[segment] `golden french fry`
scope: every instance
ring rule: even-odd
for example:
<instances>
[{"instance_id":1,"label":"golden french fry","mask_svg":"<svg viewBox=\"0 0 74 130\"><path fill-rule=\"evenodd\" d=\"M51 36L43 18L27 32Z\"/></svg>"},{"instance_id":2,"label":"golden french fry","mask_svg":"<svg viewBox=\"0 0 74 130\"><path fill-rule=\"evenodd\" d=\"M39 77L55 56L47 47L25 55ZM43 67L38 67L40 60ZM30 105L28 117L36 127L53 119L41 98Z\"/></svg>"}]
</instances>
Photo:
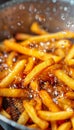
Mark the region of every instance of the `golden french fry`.
<instances>
[{"instance_id":1,"label":"golden french fry","mask_svg":"<svg viewBox=\"0 0 74 130\"><path fill-rule=\"evenodd\" d=\"M45 120L48 121L52 121L63 120L71 118L73 115L74 114L73 111L66 111L54 112L44 111L40 110L39 112L38 110L38 114L40 118Z\"/></svg>"},{"instance_id":2,"label":"golden french fry","mask_svg":"<svg viewBox=\"0 0 74 130\"><path fill-rule=\"evenodd\" d=\"M25 125L30 128L35 128L43 130L49 129L52 130L73 130L74 128L74 100L73 102L74 96L74 46L69 38L74 38L74 32L68 31L53 33L50 34L43 29L41 27L37 22L34 22L31 27L31 31L35 33L41 35L31 35L23 33L19 33L14 37L17 39L11 39L3 41L3 44L0 45L0 108L1 114L7 117L12 120L13 118L13 114L11 109L11 103L5 110L4 101L6 100L8 101L7 106L9 103L9 99L15 100L14 101L13 105L17 106L18 110L17 112L18 112L22 112L17 119L17 123L22 124L20 125ZM14 64L12 60L16 56L17 59ZM23 40L20 42L16 40L18 40ZM16 100L20 100L20 102L15 101ZM22 107L22 103L23 101L23 105ZM14 106L12 106L13 108L14 110ZM23 111L21 111L21 107ZM7 113L11 113L10 115ZM21 101L21 106L20 104ZM24 106L24 111L23 109Z\"/></svg>"},{"instance_id":3,"label":"golden french fry","mask_svg":"<svg viewBox=\"0 0 74 130\"><path fill-rule=\"evenodd\" d=\"M55 62L56 63L57 63L61 61L63 57L51 54L48 54L51 59L52 58ZM49 59L49 58L45 58L48 59Z\"/></svg>"},{"instance_id":4,"label":"golden french fry","mask_svg":"<svg viewBox=\"0 0 74 130\"><path fill-rule=\"evenodd\" d=\"M65 59L65 62L69 65L71 66L74 65L74 61L73 56L74 58L74 52L73 54L74 50L74 45L73 45L70 50L68 54Z\"/></svg>"},{"instance_id":5,"label":"golden french fry","mask_svg":"<svg viewBox=\"0 0 74 130\"><path fill-rule=\"evenodd\" d=\"M67 98L72 99L74 99L74 92L67 92L66 94Z\"/></svg>"},{"instance_id":6,"label":"golden french fry","mask_svg":"<svg viewBox=\"0 0 74 130\"><path fill-rule=\"evenodd\" d=\"M72 127L70 130L74 130Z\"/></svg>"},{"instance_id":7,"label":"golden french fry","mask_svg":"<svg viewBox=\"0 0 74 130\"><path fill-rule=\"evenodd\" d=\"M13 59L16 55L16 51L15 53L14 51L10 53L7 59L7 62L8 66L12 67L13 61Z\"/></svg>"},{"instance_id":8,"label":"golden french fry","mask_svg":"<svg viewBox=\"0 0 74 130\"><path fill-rule=\"evenodd\" d=\"M24 80L24 86L28 85L34 77L35 77L42 71L49 66L50 66L55 63L54 62L52 59L48 59L50 60L47 60L41 63L34 67L30 73L28 74Z\"/></svg>"},{"instance_id":9,"label":"golden french fry","mask_svg":"<svg viewBox=\"0 0 74 130\"><path fill-rule=\"evenodd\" d=\"M17 122L18 123L24 125L26 124L29 119L29 116L25 110L24 111L20 116Z\"/></svg>"},{"instance_id":10,"label":"golden french fry","mask_svg":"<svg viewBox=\"0 0 74 130\"><path fill-rule=\"evenodd\" d=\"M49 72L53 73L54 71L55 70L63 68L62 67L62 65L60 64L54 64L50 66L45 69L42 74L44 76L45 74L46 76L48 72ZM41 75L40 74L40 76L41 76Z\"/></svg>"},{"instance_id":11,"label":"golden french fry","mask_svg":"<svg viewBox=\"0 0 74 130\"><path fill-rule=\"evenodd\" d=\"M37 102L33 99L31 99L29 103L33 106L35 107L36 103Z\"/></svg>"},{"instance_id":12,"label":"golden french fry","mask_svg":"<svg viewBox=\"0 0 74 130\"><path fill-rule=\"evenodd\" d=\"M63 68L62 67L62 65L60 64L54 64L50 66L45 69L40 76L41 79L45 80L46 79L47 81L48 77L48 72L53 73L54 73L55 70Z\"/></svg>"},{"instance_id":13,"label":"golden french fry","mask_svg":"<svg viewBox=\"0 0 74 130\"><path fill-rule=\"evenodd\" d=\"M61 49L65 48L69 48L71 46L71 42L68 40L59 40L55 42L56 49L57 48L63 48Z\"/></svg>"},{"instance_id":14,"label":"golden french fry","mask_svg":"<svg viewBox=\"0 0 74 130\"><path fill-rule=\"evenodd\" d=\"M71 126L71 122L65 122L67 123L63 123L63 124L59 126L58 130L70 130Z\"/></svg>"},{"instance_id":15,"label":"golden french fry","mask_svg":"<svg viewBox=\"0 0 74 130\"><path fill-rule=\"evenodd\" d=\"M74 129L74 115L71 119L71 121L73 129Z\"/></svg>"},{"instance_id":16,"label":"golden french fry","mask_svg":"<svg viewBox=\"0 0 74 130\"><path fill-rule=\"evenodd\" d=\"M17 40L25 40L32 37L33 36L28 34L22 33L17 33L15 37Z\"/></svg>"},{"instance_id":17,"label":"golden french fry","mask_svg":"<svg viewBox=\"0 0 74 130\"><path fill-rule=\"evenodd\" d=\"M43 30L37 22L34 22L31 26L31 28L30 28L32 32L40 35L47 34L49 33L44 30L44 28Z\"/></svg>"},{"instance_id":18,"label":"golden french fry","mask_svg":"<svg viewBox=\"0 0 74 130\"><path fill-rule=\"evenodd\" d=\"M26 111L34 123L35 123L42 129L46 129L48 126L48 122L45 121L41 119L37 116L36 111L32 105L30 104L29 103L29 102L24 101L23 104Z\"/></svg>"},{"instance_id":19,"label":"golden french fry","mask_svg":"<svg viewBox=\"0 0 74 130\"><path fill-rule=\"evenodd\" d=\"M60 70L56 70L55 72L55 76L63 82L69 87L74 90L74 79L73 79L67 75L64 71Z\"/></svg>"},{"instance_id":20,"label":"golden french fry","mask_svg":"<svg viewBox=\"0 0 74 130\"><path fill-rule=\"evenodd\" d=\"M65 59L67 61L73 58L74 54L73 51L74 53L74 46L73 44L68 54Z\"/></svg>"},{"instance_id":21,"label":"golden french fry","mask_svg":"<svg viewBox=\"0 0 74 130\"><path fill-rule=\"evenodd\" d=\"M26 94L28 94L26 90L22 89L18 89L10 88L0 88L0 96L5 97L15 97L19 98L20 97L24 97L29 96Z\"/></svg>"},{"instance_id":22,"label":"golden french fry","mask_svg":"<svg viewBox=\"0 0 74 130\"><path fill-rule=\"evenodd\" d=\"M3 108L0 112L0 114L4 116L9 119L11 119L11 115L9 115Z\"/></svg>"},{"instance_id":23,"label":"golden french fry","mask_svg":"<svg viewBox=\"0 0 74 130\"><path fill-rule=\"evenodd\" d=\"M21 45L10 40L5 40L4 43L6 46L12 50L22 54L25 54L26 55L35 57L43 61L48 59L53 58L55 62L59 62L61 59L61 57L54 55L50 53L50 54L45 53L38 50L25 47L24 47Z\"/></svg>"},{"instance_id":24,"label":"golden french fry","mask_svg":"<svg viewBox=\"0 0 74 130\"><path fill-rule=\"evenodd\" d=\"M34 100L36 101L36 106L35 107L36 111L39 110L41 110L42 106L42 103L40 97L36 97Z\"/></svg>"},{"instance_id":25,"label":"golden french fry","mask_svg":"<svg viewBox=\"0 0 74 130\"><path fill-rule=\"evenodd\" d=\"M16 76L24 69L25 65L25 60L20 60L22 61L19 61L11 72L0 82L0 87L6 88L4 87L9 87L9 84L12 83Z\"/></svg>"},{"instance_id":26,"label":"golden french fry","mask_svg":"<svg viewBox=\"0 0 74 130\"><path fill-rule=\"evenodd\" d=\"M69 74L74 80L74 68L70 68L69 70Z\"/></svg>"},{"instance_id":27,"label":"golden french fry","mask_svg":"<svg viewBox=\"0 0 74 130\"><path fill-rule=\"evenodd\" d=\"M9 47L7 47L2 43L0 43L0 52L4 52L6 49L6 52L11 51L7 48Z\"/></svg>"},{"instance_id":28,"label":"golden french fry","mask_svg":"<svg viewBox=\"0 0 74 130\"><path fill-rule=\"evenodd\" d=\"M6 49L4 44L2 43L0 43L0 52L2 52Z\"/></svg>"},{"instance_id":29,"label":"golden french fry","mask_svg":"<svg viewBox=\"0 0 74 130\"><path fill-rule=\"evenodd\" d=\"M42 106L41 98L40 97L36 97L33 99L31 99L29 103L34 107L36 111L41 110Z\"/></svg>"},{"instance_id":30,"label":"golden french fry","mask_svg":"<svg viewBox=\"0 0 74 130\"><path fill-rule=\"evenodd\" d=\"M28 74L32 69L34 65L35 61L35 58L34 57L30 57L28 62L24 71L24 73Z\"/></svg>"},{"instance_id":31,"label":"golden french fry","mask_svg":"<svg viewBox=\"0 0 74 130\"><path fill-rule=\"evenodd\" d=\"M51 130L57 130L57 125L56 121L51 121Z\"/></svg>"},{"instance_id":32,"label":"golden french fry","mask_svg":"<svg viewBox=\"0 0 74 130\"><path fill-rule=\"evenodd\" d=\"M36 128L37 130L38 126L37 124L31 124L33 125L28 125L28 127L34 129L32 128Z\"/></svg>"},{"instance_id":33,"label":"golden french fry","mask_svg":"<svg viewBox=\"0 0 74 130\"><path fill-rule=\"evenodd\" d=\"M57 50L56 48L55 54L63 58L65 57L65 53L63 49L59 48Z\"/></svg>"},{"instance_id":34,"label":"golden french fry","mask_svg":"<svg viewBox=\"0 0 74 130\"><path fill-rule=\"evenodd\" d=\"M57 40L67 38L74 38L74 32L68 31L61 31L63 32L51 33L53 34L48 34L37 36L30 38L29 39L29 40L24 41L23 45L27 44L35 42L34 43L46 42L53 39Z\"/></svg>"},{"instance_id":35,"label":"golden french fry","mask_svg":"<svg viewBox=\"0 0 74 130\"><path fill-rule=\"evenodd\" d=\"M0 80L1 80L6 76L8 75L8 70L2 70L4 71L0 71Z\"/></svg>"},{"instance_id":36,"label":"golden french fry","mask_svg":"<svg viewBox=\"0 0 74 130\"><path fill-rule=\"evenodd\" d=\"M59 100L58 98L58 103L60 107L64 110L69 111L73 111L72 107L71 106L71 101L68 99L64 98L60 98Z\"/></svg>"},{"instance_id":37,"label":"golden french fry","mask_svg":"<svg viewBox=\"0 0 74 130\"><path fill-rule=\"evenodd\" d=\"M39 90L39 86L36 80L32 81L30 84L30 88L31 86L32 90L37 91Z\"/></svg>"},{"instance_id":38,"label":"golden french fry","mask_svg":"<svg viewBox=\"0 0 74 130\"><path fill-rule=\"evenodd\" d=\"M73 66L74 64L74 59L70 59L66 61L69 66Z\"/></svg>"},{"instance_id":39,"label":"golden french fry","mask_svg":"<svg viewBox=\"0 0 74 130\"><path fill-rule=\"evenodd\" d=\"M60 109L53 101L51 97L45 90L41 90L39 93L40 96L44 105L51 111L53 112L57 112L61 110Z\"/></svg>"}]
</instances>

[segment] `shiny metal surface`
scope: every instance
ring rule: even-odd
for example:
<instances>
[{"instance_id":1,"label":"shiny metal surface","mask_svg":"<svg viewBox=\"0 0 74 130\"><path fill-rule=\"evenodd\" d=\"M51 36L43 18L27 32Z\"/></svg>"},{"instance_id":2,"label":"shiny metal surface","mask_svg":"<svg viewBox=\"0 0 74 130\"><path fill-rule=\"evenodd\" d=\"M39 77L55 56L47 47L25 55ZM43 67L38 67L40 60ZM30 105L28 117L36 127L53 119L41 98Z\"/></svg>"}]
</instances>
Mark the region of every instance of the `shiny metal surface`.
<instances>
[{"instance_id":1,"label":"shiny metal surface","mask_svg":"<svg viewBox=\"0 0 74 130\"><path fill-rule=\"evenodd\" d=\"M15 33L20 32L29 32L30 34L30 30L29 28L33 21L36 21L40 23L44 28L50 32L56 32L62 30L70 30L74 31L74 0L40 0L13 0L9 2L0 6L0 40L4 40L3 39L12 37ZM3 127L6 130L13 130L11 129L18 130L16 129L23 130L29 130L29 129L23 126L19 125L16 123L11 121L0 115L0 123Z\"/></svg>"},{"instance_id":2,"label":"shiny metal surface","mask_svg":"<svg viewBox=\"0 0 74 130\"><path fill-rule=\"evenodd\" d=\"M17 32L30 32L29 29L30 26L33 21L37 21L46 29L51 32L55 32L61 30L65 30L67 29L74 30L74 12L73 14L74 6L74 2L71 0L72 1L66 0L46 0L46 3L45 0L16 0L12 0L12 2L6 2L8 3L2 6L1 5L0 18L0 39L8 38L15 34Z\"/></svg>"}]
</instances>

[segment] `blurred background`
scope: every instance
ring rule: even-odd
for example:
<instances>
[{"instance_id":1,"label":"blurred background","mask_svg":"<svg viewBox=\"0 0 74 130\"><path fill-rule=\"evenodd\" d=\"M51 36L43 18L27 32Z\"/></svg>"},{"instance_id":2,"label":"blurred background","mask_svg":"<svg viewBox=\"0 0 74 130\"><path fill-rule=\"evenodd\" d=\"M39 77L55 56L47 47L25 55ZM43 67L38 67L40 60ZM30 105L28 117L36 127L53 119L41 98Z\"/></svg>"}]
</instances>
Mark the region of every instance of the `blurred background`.
<instances>
[{"instance_id":1,"label":"blurred background","mask_svg":"<svg viewBox=\"0 0 74 130\"><path fill-rule=\"evenodd\" d=\"M4 4L2 3L6 2L11 0L0 0L0 4Z\"/></svg>"}]
</instances>

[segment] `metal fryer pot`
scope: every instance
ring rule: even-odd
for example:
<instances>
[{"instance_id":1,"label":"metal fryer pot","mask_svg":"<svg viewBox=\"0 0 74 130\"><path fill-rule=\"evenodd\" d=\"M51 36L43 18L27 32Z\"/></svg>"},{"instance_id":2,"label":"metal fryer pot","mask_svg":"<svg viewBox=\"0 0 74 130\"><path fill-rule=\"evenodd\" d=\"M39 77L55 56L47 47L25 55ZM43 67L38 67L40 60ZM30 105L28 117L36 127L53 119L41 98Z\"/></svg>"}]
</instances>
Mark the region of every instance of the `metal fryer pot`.
<instances>
[{"instance_id":1,"label":"metal fryer pot","mask_svg":"<svg viewBox=\"0 0 74 130\"><path fill-rule=\"evenodd\" d=\"M62 30L70 30L74 31L74 12L73 14L74 8L74 0L11 0L11 1L4 4L0 6L0 41L6 38L9 38L13 36L18 32L30 32L29 28L33 21L38 21L44 28L50 32L54 32ZM19 125L16 123L7 119L1 115L0 116L0 123L4 130L13 130L11 129L18 130L29 130L29 128Z\"/></svg>"}]
</instances>

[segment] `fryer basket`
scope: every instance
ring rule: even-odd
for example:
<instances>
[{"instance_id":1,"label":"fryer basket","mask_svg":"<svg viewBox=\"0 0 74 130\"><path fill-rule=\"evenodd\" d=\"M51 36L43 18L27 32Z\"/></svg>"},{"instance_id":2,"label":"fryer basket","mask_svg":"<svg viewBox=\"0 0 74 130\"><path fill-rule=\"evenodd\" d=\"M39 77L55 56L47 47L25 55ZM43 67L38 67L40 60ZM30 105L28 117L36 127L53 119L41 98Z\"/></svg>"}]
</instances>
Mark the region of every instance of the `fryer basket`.
<instances>
[{"instance_id":1,"label":"fryer basket","mask_svg":"<svg viewBox=\"0 0 74 130\"><path fill-rule=\"evenodd\" d=\"M39 22L42 26L44 28L48 31L51 32L56 32L62 30L70 30L74 31L74 0L12 0L10 1L5 3L0 6L0 41L1 41L6 38L9 38L13 36L18 32L30 32L30 25L35 21ZM5 130L29 130L31 129L24 126L22 126L13 121L12 121L1 115L0 116L0 124L4 129Z\"/></svg>"}]
</instances>

